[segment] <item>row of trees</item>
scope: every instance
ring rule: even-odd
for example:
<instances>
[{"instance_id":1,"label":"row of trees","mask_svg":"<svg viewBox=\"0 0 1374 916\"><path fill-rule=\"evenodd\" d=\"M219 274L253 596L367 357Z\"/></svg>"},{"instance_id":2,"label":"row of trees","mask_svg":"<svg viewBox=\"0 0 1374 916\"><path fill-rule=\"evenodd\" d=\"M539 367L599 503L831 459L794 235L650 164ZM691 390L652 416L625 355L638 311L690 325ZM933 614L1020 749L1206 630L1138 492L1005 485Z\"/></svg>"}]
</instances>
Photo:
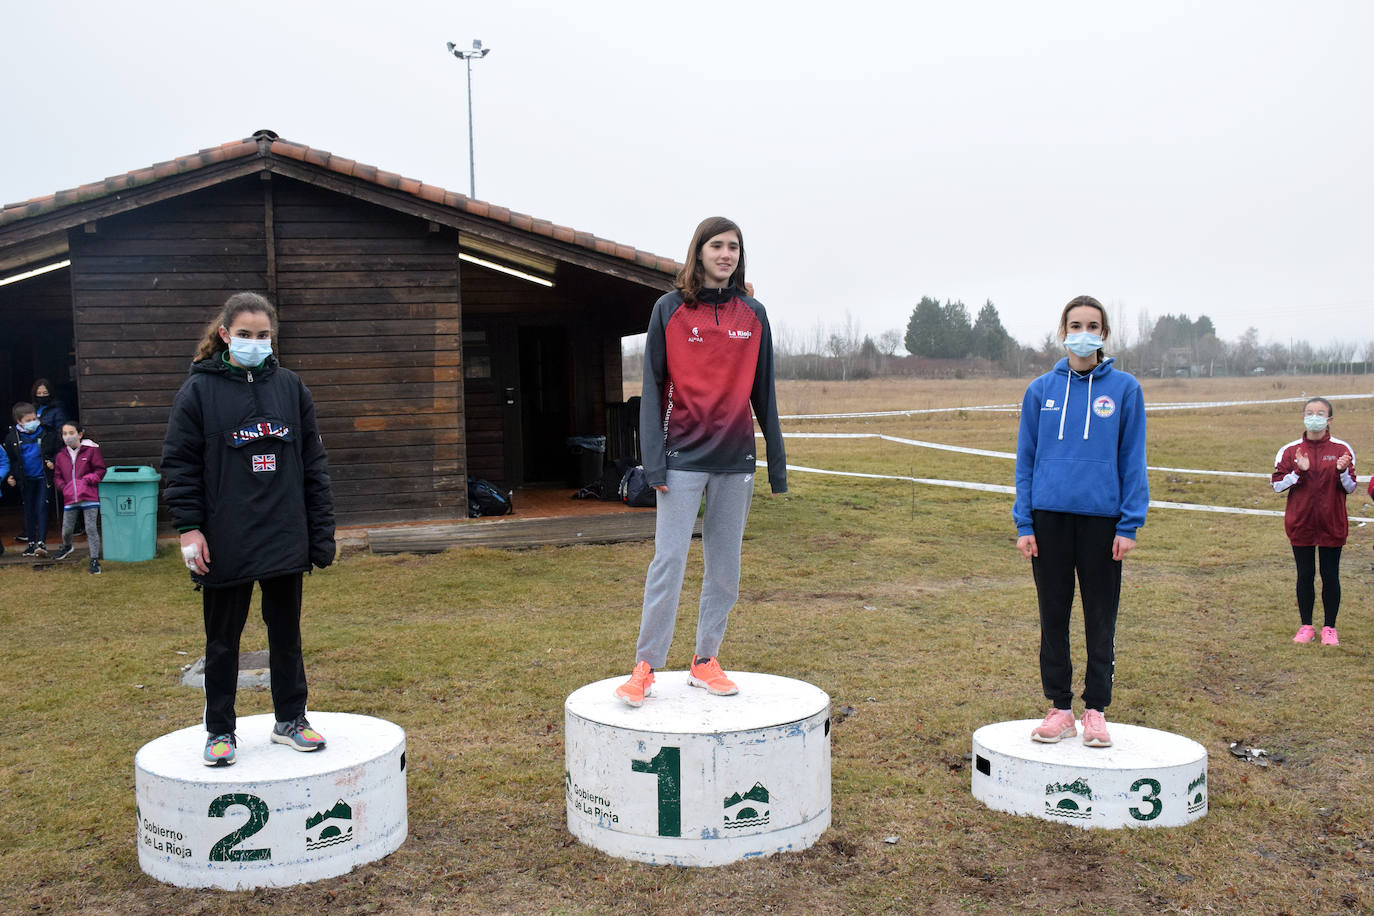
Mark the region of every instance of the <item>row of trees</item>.
<instances>
[{"instance_id":1,"label":"row of trees","mask_svg":"<svg viewBox=\"0 0 1374 916\"><path fill-rule=\"evenodd\" d=\"M1022 345L1005 330L995 305L988 299L972 319L965 303L923 296L913 309L904 334L892 328L875 336L863 332L857 319L849 312L837 326L818 323L806 331L774 324L775 367L779 377L842 380L892 374L948 375L1001 374L1020 376L1044 371L1067 352L1054 334L1047 334L1036 347ZM1343 341L1319 348L1301 341L1261 343L1257 329L1251 327L1235 341L1220 340L1210 317L1167 314L1153 320L1146 311L1138 315L1133 329L1122 318L1119 307L1110 311L1111 334L1107 348L1119 367L1138 375L1168 376L1185 375L1339 374L1374 372L1374 341ZM625 377L638 377L642 349L626 353Z\"/></svg>"},{"instance_id":2,"label":"row of trees","mask_svg":"<svg viewBox=\"0 0 1374 916\"><path fill-rule=\"evenodd\" d=\"M999 314L990 299L986 301L975 320L971 321L966 306L960 301L947 301L943 306L932 297L922 297L912 312L903 340L907 351L916 357L962 359L978 357L994 362L1001 362L1017 344L1001 323Z\"/></svg>"}]
</instances>

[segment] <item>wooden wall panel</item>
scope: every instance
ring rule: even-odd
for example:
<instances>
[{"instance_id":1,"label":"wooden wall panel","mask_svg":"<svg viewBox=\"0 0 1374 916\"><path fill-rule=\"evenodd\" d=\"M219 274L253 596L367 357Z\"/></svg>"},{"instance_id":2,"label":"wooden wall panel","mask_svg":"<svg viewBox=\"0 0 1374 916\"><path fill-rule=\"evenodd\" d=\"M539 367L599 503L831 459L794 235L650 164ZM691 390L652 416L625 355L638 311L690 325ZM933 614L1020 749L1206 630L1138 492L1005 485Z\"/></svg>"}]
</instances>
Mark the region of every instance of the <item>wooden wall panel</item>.
<instances>
[{"instance_id":1,"label":"wooden wall panel","mask_svg":"<svg viewBox=\"0 0 1374 916\"><path fill-rule=\"evenodd\" d=\"M274 279L281 326L276 344L279 357L311 387L335 482L336 515L341 524L454 516L467 501L463 477L462 407L455 233L429 231L429 224L284 178L272 179L274 270L269 270L263 181L253 176L101 221L92 233L80 228L69 233L73 264L67 313L74 317L81 404L85 421L98 433L111 463L158 465L168 412L205 324L230 293L243 289L266 292Z\"/></svg>"},{"instance_id":2,"label":"wooden wall panel","mask_svg":"<svg viewBox=\"0 0 1374 916\"><path fill-rule=\"evenodd\" d=\"M431 232L428 223L288 179L276 179L273 186L277 293L284 361L297 370L313 392L331 463L342 462L334 487L337 510L353 519L377 519L385 510L409 509L409 518L452 517L455 505L466 505L462 442L462 397L456 232Z\"/></svg>"}]
</instances>

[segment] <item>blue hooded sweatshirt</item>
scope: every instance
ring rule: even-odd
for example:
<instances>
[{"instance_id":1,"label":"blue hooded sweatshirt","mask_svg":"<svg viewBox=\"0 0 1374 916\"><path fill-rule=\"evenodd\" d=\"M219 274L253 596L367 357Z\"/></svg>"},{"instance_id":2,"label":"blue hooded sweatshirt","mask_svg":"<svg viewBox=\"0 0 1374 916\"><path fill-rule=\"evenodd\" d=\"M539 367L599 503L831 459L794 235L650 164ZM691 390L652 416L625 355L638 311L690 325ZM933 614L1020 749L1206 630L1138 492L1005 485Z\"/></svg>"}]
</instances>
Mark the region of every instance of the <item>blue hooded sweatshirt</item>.
<instances>
[{"instance_id":1,"label":"blue hooded sweatshirt","mask_svg":"<svg viewBox=\"0 0 1374 916\"><path fill-rule=\"evenodd\" d=\"M1142 391L1136 378L1112 367L1114 360L1109 357L1084 376L1070 370L1067 356L1027 387L1021 410L1015 478L1017 493L1012 513L1019 535L1033 535L1032 509L1118 519L1116 534L1133 540L1145 520L1149 499L1145 442L1146 419Z\"/></svg>"}]
</instances>

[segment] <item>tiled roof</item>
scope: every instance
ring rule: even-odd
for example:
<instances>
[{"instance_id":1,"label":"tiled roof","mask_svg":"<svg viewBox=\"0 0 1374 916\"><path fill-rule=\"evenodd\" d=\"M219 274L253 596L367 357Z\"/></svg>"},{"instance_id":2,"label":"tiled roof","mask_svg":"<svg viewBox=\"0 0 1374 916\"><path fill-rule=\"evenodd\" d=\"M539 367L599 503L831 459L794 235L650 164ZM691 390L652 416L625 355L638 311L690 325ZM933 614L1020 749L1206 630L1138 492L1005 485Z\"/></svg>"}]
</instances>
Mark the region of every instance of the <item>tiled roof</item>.
<instances>
[{"instance_id":1,"label":"tiled roof","mask_svg":"<svg viewBox=\"0 0 1374 916\"><path fill-rule=\"evenodd\" d=\"M253 156L294 160L414 196L419 199L526 232L585 248L653 270L671 274L680 269L678 262L639 249L469 197L279 137L271 131L259 131L252 136L96 182L0 207L0 227L60 210L65 207L103 198L222 162Z\"/></svg>"}]
</instances>

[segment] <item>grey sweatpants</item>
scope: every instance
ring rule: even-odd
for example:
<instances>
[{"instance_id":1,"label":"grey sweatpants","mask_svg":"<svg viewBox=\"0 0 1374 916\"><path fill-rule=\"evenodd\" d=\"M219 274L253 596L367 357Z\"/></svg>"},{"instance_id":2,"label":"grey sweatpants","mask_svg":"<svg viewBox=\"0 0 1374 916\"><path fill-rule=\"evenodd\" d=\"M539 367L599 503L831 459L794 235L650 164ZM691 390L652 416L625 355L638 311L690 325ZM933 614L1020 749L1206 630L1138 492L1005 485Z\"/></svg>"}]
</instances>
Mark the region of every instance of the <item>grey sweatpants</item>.
<instances>
[{"instance_id":1,"label":"grey sweatpants","mask_svg":"<svg viewBox=\"0 0 1374 916\"><path fill-rule=\"evenodd\" d=\"M704 493L705 503L703 526L704 575L700 599L695 654L703 658L717 656L731 610L738 597L742 537L753 494L753 473L709 473L668 469L667 478L668 493L657 493L655 554L647 573L640 631L636 651L636 662L647 661L652 669L664 666L672 639L693 528Z\"/></svg>"},{"instance_id":2,"label":"grey sweatpants","mask_svg":"<svg viewBox=\"0 0 1374 916\"><path fill-rule=\"evenodd\" d=\"M88 540L89 554L91 559L99 559L101 554L101 542L98 525L99 511L98 507L64 509L63 514L62 535L64 547L71 545L74 536L78 513L84 513L85 528Z\"/></svg>"}]
</instances>

